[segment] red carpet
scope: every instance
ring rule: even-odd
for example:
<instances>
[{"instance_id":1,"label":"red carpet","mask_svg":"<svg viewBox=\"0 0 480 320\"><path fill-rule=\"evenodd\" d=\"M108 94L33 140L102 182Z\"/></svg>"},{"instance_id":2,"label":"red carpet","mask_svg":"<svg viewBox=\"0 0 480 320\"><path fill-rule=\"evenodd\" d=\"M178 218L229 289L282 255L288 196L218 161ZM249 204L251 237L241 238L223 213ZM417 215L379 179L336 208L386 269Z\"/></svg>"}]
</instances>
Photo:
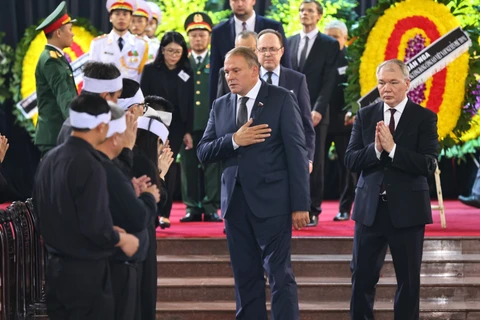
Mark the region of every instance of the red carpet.
<instances>
[{"instance_id":1,"label":"red carpet","mask_svg":"<svg viewBox=\"0 0 480 320\"><path fill-rule=\"evenodd\" d=\"M447 225L446 229L441 229L439 211L434 210L433 213L434 224L427 225L426 230L426 236L480 236L480 209L476 209L462 204L458 201L454 200L445 201L445 212ZM162 230L157 229L157 237L162 238L190 238L194 237L211 238L224 237L223 230L223 223L206 223L202 222L180 223L179 219L185 215L185 206L181 203L174 203L171 216L171 220L172 224L171 228ZM310 237L326 237L353 236L354 225L354 221L342 222L334 222L333 217L337 214L338 206L338 201L328 201L322 205L324 211L320 216L320 221L318 226L314 228L306 228L302 230L293 232L293 236Z\"/></svg>"}]
</instances>

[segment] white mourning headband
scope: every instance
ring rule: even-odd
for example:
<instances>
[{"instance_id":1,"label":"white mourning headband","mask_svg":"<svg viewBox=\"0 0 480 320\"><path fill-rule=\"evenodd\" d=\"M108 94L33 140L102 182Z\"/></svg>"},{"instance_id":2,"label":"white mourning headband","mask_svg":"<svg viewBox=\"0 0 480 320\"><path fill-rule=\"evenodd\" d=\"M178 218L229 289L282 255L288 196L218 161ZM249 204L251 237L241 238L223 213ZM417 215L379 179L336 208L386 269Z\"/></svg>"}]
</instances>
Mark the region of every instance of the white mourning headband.
<instances>
[{"instance_id":1,"label":"white mourning headband","mask_svg":"<svg viewBox=\"0 0 480 320\"><path fill-rule=\"evenodd\" d=\"M84 76L83 79L83 86L82 90L84 90L93 93L116 92L123 88L123 81L121 76L115 79L109 79L109 80L89 78Z\"/></svg>"},{"instance_id":2,"label":"white mourning headband","mask_svg":"<svg viewBox=\"0 0 480 320\"><path fill-rule=\"evenodd\" d=\"M158 111L152 108L153 107L148 107L146 112L144 114L145 117L152 116L158 116L166 126L170 126L172 119L172 113L170 112L162 111Z\"/></svg>"},{"instance_id":3,"label":"white mourning headband","mask_svg":"<svg viewBox=\"0 0 480 320\"><path fill-rule=\"evenodd\" d=\"M109 121L109 129L106 137L108 138L112 137L115 133L117 133L121 134L125 132L127 128L126 123L126 117L124 113L121 117L117 119Z\"/></svg>"},{"instance_id":4,"label":"white mourning headband","mask_svg":"<svg viewBox=\"0 0 480 320\"><path fill-rule=\"evenodd\" d=\"M160 137L163 143L167 143L166 142L168 138L169 132L165 125L159 121L155 119L142 116L138 118L137 125L138 129L142 129L150 132Z\"/></svg>"},{"instance_id":5,"label":"white mourning headband","mask_svg":"<svg viewBox=\"0 0 480 320\"><path fill-rule=\"evenodd\" d=\"M108 124L111 118L111 112L100 114L96 116L86 113L81 112L77 112L69 108L69 114L71 126L78 129L91 129L96 128L99 124L104 123Z\"/></svg>"},{"instance_id":6,"label":"white mourning headband","mask_svg":"<svg viewBox=\"0 0 480 320\"><path fill-rule=\"evenodd\" d=\"M117 104L120 107L125 111L129 109L132 105L136 104L140 104L144 103L144 96L142 90L139 88L135 95L133 97L129 98L122 99L118 99Z\"/></svg>"}]
</instances>

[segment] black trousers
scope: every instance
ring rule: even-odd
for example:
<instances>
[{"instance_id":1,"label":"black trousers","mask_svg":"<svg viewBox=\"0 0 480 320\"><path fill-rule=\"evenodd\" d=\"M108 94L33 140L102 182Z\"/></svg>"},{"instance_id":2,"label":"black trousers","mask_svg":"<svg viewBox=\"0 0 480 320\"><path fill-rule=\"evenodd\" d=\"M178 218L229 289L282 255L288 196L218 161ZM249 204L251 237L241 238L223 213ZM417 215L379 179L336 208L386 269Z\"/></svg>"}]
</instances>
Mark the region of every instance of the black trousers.
<instances>
[{"instance_id":1,"label":"black trousers","mask_svg":"<svg viewBox=\"0 0 480 320\"><path fill-rule=\"evenodd\" d=\"M50 320L79 320L83 319L88 320L114 320L114 305L109 264L108 259L93 261L81 260L50 256L47 263L46 286L47 312Z\"/></svg>"},{"instance_id":2,"label":"black trousers","mask_svg":"<svg viewBox=\"0 0 480 320\"><path fill-rule=\"evenodd\" d=\"M394 303L394 320L419 320L420 282L420 271L422 259L425 225L406 228L396 228L392 226L388 204L380 199L374 223L369 227L356 222L353 249L353 258L351 263L352 277L352 293L350 309L351 319L356 320L374 319L373 309L377 282L378 282L388 246L391 252L397 281L397 288Z\"/></svg>"},{"instance_id":3,"label":"black trousers","mask_svg":"<svg viewBox=\"0 0 480 320\"><path fill-rule=\"evenodd\" d=\"M155 227L153 224L148 227L149 245L146 258L141 267L140 295L141 317L142 320L155 320L156 311L157 289L157 267L156 244L156 234Z\"/></svg>"},{"instance_id":4,"label":"black trousers","mask_svg":"<svg viewBox=\"0 0 480 320\"><path fill-rule=\"evenodd\" d=\"M323 200L324 194L324 188L325 174L324 170L325 166L325 145L328 129L328 125L319 124L314 128L316 133L315 146L315 151L313 163L313 168L312 172L310 176L310 185L311 207L310 213L313 215L317 215L321 213L321 205Z\"/></svg>"},{"instance_id":5,"label":"black trousers","mask_svg":"<svg viewBox=\"0 0 480 320\"><path fill-rule=\"evenodd\" d=\"M267 320L265 285L265 271L268 275L271 292L271 320L300 320L297 287L291 264L291 254L292 218L290 214L265 218L260 218L254 215L246 201L243 190L240 186L235 186L232 197L229 210L225 217L225 222L227 241L235 283L236 303L236 320Z\"/></svg>"},{"instance_id":6,"label":"black trousers","mask_svg":"<svg viewBox=\"0 0 480 320\"><path fill-rule=\"evenodd\" d=\"M345 212L350 213L351 211L354 199L356 182L357 178L355 173L349 171L344 164L345 153L350 139L350 132L346 132L344 133L329 133L327 136L325 146L325 156L328 157L328 151L332 142L334 142L336 152L338 157L336 161L335 161L338 168L340 193L339 206L339 212Z\"/></svg>"},{"instance_id":7,"label":"black trousers","mask_svg":"<svg viewBox=\"0 0 480 320\"><path fill-rule=\"evenodd\" d=\"M110 264L113 294L114 296L115 320L132 320L141 319L140 308L137 308L137 303L139 300L139 295L138 274L141 264L133 263L124 263L111 261Z\"/></svg>"}]
</instances>

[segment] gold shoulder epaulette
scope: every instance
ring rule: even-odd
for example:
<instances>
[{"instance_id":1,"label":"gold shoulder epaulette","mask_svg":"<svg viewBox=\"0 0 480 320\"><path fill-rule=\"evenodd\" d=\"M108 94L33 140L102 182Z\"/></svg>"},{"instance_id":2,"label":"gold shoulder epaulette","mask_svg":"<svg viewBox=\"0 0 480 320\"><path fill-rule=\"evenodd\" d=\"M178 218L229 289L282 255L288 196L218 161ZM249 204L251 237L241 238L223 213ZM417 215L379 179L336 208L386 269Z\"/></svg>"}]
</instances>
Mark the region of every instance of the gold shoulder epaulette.
<instances>
[{"instance_id":1,"label":"gold shoulder epaulette","mask_svg":"<svg viewBox=\"0 0 480 320\"><path fill-rule=\"evenodd\" d=\"M108 34L104 34L99 36L98 36L93 39L92 41L93 41L107 37Z\"/></svg>"},{"instance_id":2,"label":"gold shoulder epaulette","mask_svg":"<svg viewBox=\"0 0 480 320\"><path fill-rule=\"evenodd\" d=\"M58 58L58 53L56 51L52 50L51 52L50 50L50 57L56 59Z\"/></svg>"}]
</instances>

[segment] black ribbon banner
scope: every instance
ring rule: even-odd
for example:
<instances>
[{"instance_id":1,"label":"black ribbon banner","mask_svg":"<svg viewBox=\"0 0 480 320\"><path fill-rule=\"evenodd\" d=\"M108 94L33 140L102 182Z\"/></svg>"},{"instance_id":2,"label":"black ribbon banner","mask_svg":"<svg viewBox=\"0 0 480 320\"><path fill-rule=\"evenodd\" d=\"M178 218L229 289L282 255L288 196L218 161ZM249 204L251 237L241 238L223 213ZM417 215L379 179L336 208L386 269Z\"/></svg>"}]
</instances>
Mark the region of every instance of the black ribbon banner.
<instances>
[{"instance_id":1,"label":"black ribbon banner","mask_svg":"<svg viewBox=\"0 0 480 320\"><path fill-rule=\"evenodd\" d=\"M471 41L467 34L459 27L438 39L429 46L425 48L406 63L410 76L411 83L410 88L414 88L427 80L435 74L440 71L466 51L471 45ZM361 108L382 100L376 87L369 92L357 101Z\"/></svg>"}]
</instances>

